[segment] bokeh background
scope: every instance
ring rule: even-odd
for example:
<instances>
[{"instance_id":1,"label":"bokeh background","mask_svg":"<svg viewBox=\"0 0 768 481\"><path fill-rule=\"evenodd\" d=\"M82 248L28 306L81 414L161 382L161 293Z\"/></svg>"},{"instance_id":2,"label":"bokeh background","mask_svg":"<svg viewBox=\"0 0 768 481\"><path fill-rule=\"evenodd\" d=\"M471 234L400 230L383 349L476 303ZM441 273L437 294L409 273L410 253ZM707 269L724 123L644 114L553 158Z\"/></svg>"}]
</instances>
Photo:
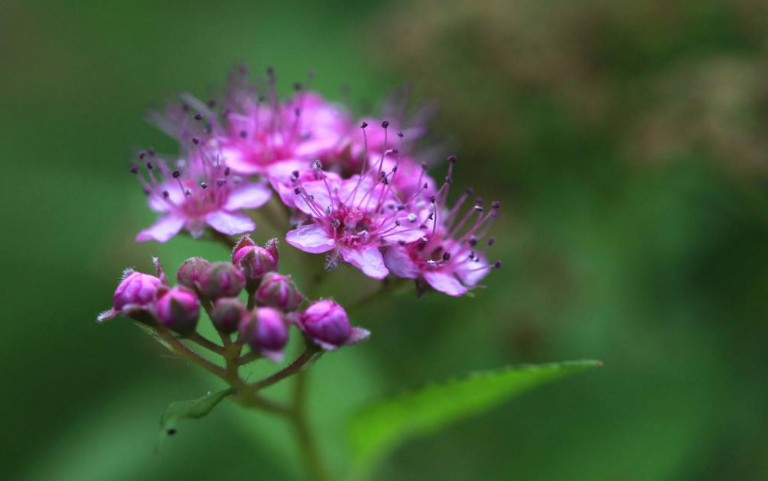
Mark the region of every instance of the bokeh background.
<instances>
[{"instance_id":1,"label":"bokeh background","mask_svg":"<svg viewBox=\"0 0 768 481\"><path fill-rule=\"evenodd\" d=\"M361 402L430 380L506 364L599 358L606 367L544 388L482 416L403 446L381 467L376 480L464 480L611 481L768 480L768 323L768 3L763 0L648 0L640 3L603 0L424 0L384 2L118 1L6 0L0 4L0 157L2 165L0 260L2 264L0 342L0 479L44 481L220 479L302 480L285 425L226 404L201 422L183 424L176 437L155 453L158 418L170 401L194 398L218 386L213 379L168 354L125 319L98 326L94 316L107 306L122 268L150 269L150 255L160 255L171 270L189 255L225 259L225 249L177 238L166 245L133 243L135 232L152 221L139 186L126 169L136 147L151 145L170 152L174 145L144 121L143 113L177 90L205 96L239 60L257 71L273 64L285 86L316 68L316 89L338 100L345 85L361 114L389 89L410 82L417 99L435 99L442 106L434 129L460 157L457 182L502 200L504 214L496 229L496 253L506 264L474 298L453 299L432 295L418 300L409 292L352 310L353 321L374 331L369 343L325 357L314 369L312 409L324 453L339 470L345 459L343 420ZM321 289L347 302L375 287L355 271L333 271ZM302 257L284 245L285 264L299 269ZM262 242L272 233L265 227L255 235Z\"/></svg>"}]
</instances>

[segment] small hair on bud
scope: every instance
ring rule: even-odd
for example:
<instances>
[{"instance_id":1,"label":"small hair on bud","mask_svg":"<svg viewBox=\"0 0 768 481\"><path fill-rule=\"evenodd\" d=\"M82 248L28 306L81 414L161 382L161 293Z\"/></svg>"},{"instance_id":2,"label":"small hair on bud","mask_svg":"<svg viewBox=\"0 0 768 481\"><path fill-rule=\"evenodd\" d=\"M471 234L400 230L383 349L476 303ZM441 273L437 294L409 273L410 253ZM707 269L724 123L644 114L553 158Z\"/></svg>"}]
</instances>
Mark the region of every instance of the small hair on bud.
<instances>
[{"instance_id":1,"label":"small hair on bud","mask_svg":"<svg viewBox=\"0 0 768 481\"><path fill-rule=\"evenodd\" d=\"M381 126L386 129L389 125L389 121L385 120L383 122L382 120Z\"/></svg>"}]
</instances>

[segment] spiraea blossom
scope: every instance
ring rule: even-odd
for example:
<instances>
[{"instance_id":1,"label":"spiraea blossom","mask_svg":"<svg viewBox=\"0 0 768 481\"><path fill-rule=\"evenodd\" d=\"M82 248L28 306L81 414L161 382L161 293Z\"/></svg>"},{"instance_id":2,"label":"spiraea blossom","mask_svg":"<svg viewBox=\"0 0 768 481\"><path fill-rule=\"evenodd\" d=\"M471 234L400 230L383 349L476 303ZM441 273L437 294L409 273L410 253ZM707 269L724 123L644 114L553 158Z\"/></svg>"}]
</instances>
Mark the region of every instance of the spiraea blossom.
<instances>
[{"instance_id":1,"label":"spiraea blossom","mask_svg":"<svg viewBox=\"0 0 768 481\"><path fill-rule=\"evenodd\" d=\"M298 173L294 173L294 205L309 217L310 221L287 233L286 241L300 250L311 253L329 253L330 266L341 260L358 268L369 277L382 280L389 273L379 248L395 243L411 243L423 237L422 224L424 213L416 209L416 195L409 199L402 199L393 188L393 180L398 174L397 162L387 171L383 170L384 160L384 155L369 167L364 165L361 173L348 179L340 179L324 176L320 162L316 162L315 167L322 179L302 182ZM383 128L388 128L385 121Z\"/></svg>"},{"instance_id":2,"label":"spiraea blossom","mask_svg":"<svg viewBox=\"0 0 768 481\"><path fill-rule=\"evenodd\" d=\"M435 195L429 195L429 220L430 226L416 242L401 242L387 249L384 256L385 264L391 273L397 277L416 279L427 284L436 290L451 296L461 296L480 282L492 268L502 267L500 260L490 265L484 251L494 243L494 237L488 237L484 245L480 244L486 237L494 220L498 215L500 206L499 202L493 201L488 210L484 205L483 199L476 198L469 209L461 209L473 193L468 189L450 208L447 203L456 157L449 157L449 171L444 184Z\"/></svg>"},{"instance_id":3,"label":"spiraea blossom","mask_svg":"<svg viewBox=\"0 0 768 481\"><path fill-rule=\"evenodd\" d=\"M234 174L221 160L219 155L199 145L199 140L194 137L192 149L188 149L186 156L172 164L158 157L153 150L139 153L140 164L132 165L131 170L139 179L147 196L150 207L161 214L157 222L137 235L136 241L153 240L164 243L185 228L195 238L202 236L206 226L226 235L243 234L257 229L254 221L241 210L261 207L271 198L271 191L266 183L250 181L246 178ZM146 172L142 176L142 166Z\"/></svg>"}]
</instances>

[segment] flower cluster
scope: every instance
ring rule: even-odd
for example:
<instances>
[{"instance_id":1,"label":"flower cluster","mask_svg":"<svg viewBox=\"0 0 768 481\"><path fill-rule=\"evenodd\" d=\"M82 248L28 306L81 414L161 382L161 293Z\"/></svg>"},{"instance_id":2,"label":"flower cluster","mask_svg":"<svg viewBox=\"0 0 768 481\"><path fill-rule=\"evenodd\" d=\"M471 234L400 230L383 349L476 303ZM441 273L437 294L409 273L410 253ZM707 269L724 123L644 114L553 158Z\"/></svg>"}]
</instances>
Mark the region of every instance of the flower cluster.
<instances>
[{"instance_id":1,"label":"flower cluster","mask_svg":"<svg viewBox=\"0 0 768 481\"><path fill-rule=\"evenodd\" d=\"M230 344L232 334L237 333L236 345L246 344L258 355L277 361L281 360L289 337L289 326L294 323L309 340L324 350L333 350L341 346L359 342L368 336L368 330L350 326L346 311L332 300L317 300L301 310L306 301L290 277L278 273L278 252L275 238L260 248L247 236L243 236L238 242L233 252L232 261L212 263L199 257L189 259L180 266L177 275L177 286L171 287L158 259L154 258L156 275L142 273L131 270L126 271L115 292L112 308L100 315L98 320L103 321L121 314L160 330L169 330L198 342L200 338L195 332L200 315L201 305L226 344ZM248 296L247 304L239 297L244 290Z\"/></svg>"},{"instance_id":2,"label":"flower cluster","mask_svg":"<svg viewBox=\"0 0 768 481\"><path fill-rule=\"evenodd\" d=\"M279 96L274 70L268 69L266 77L252 82L245 68L236 68L220 96L204 102L185 93L149 118L180 145L176 154L163 155L150 148L140 151L130 169L142 186L151 209L160 215L155 224L139 232L135 240L165 242L183 231L197 239L204 235L233 248L231 260L212 262L198 256L187 259L178 269L176 286L172 286L156 258L154 275L127 269L114 294L113 307L99 316L99 322L122 314L151 328L167 346L225 380L251 403L259 403L258 390L302 370L314 356L368 338L367 330L351 326L345 309L331 299L307 300L288 274L279 272L280 255L277 238L258 246L249 235L258 228L250 212L272 202L271 217L284 212L285 242L302 252L325 255L326 270L348 264L376 281L391 277L414 281L419 295L431 290L458 297L477 287L489 271L502 265L488 260L487 250L495 241L488 233L501 208L498 202L487 203L467 191L450 201L456 158L449 156L447 174L441 183L427 173L428 157L417 152L415 142L425 135L431 109L409 111L403 95L392 97L383 107L384 120L356 118L344 106L327 100L304 85L294 84L291 96ZM261 357L281 361L291 330L294 325L305 339L305 351L292 364L267 379L251 384L239 377L238 367ZM222 342L215 342L197 332L201 311L206 313ZM198 355L201 348L223 356L223 367Z\"/></svg>"},{"instance_id":3,"label":"flower cluster","mask_svg":"<svg viewBox=\"0 0 768 481\"><path fill-rule=\"evenodd\" d=\"M198 238L207 227L219 234L232 235L253 232L257 225L243 210L259 208L269 201L273 190L282 204L291 211L294 227L285 234L287 243L307 253L326 253L328 269L345 262L377 280L390 276L415 280L420 293L430 288L457 297L476 287L490 270L502 264L488 262L485 252L494 242L487 234L494 219L498 216L499 202L485 203L467 192L451 205L448 198L456 157L449 157L449 172L440 188L428 173L425 163L403 151L413 149L413 142L425 134L429 108L409 115L402 96L391 98L383 110L393 116L375 126L371 118L356 120L348 110L297 83L288 98L278 96L275 72L268 68L266 77L252 82L245 67L233 70L223 94L205 103L187 94L150 116L157 125L179 142L181 157L172 162L160 158L152 149L139 153L139 162L130 168L139 177L153 210L163 213L156 224L138 234L137 240L166 241L183 229Z\"/></svg>"}]
</instances>

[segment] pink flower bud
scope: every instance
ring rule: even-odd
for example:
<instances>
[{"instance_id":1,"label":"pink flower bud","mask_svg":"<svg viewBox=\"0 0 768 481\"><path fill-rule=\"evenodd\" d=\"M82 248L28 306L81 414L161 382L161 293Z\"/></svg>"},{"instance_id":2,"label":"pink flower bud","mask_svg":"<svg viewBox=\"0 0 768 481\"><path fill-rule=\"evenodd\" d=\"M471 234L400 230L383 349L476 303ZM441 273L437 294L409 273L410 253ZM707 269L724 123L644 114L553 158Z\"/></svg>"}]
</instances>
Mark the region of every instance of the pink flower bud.
<instances>
[{"instance_id":1,"label":"pink flower bud","mask_svg":"<svg viewBox=\"0 0 768 481\"><path fill-rule=\"evenodd\" d=\"M277 308L286 311L292 311L298 308L302 302L303 297L289 276L285 276L274 272L270 272L264 276L260 285L256 292L256 299L258 303Z\"/></svg>"},{"instance_id":2,"label":"pink flower bud","mask_svg":"<svg viewBox=\"0 0 768 481\"><path fill-rule=\"evenodd\" d=\"M313 303L300 315L299 325L306 335L322 348L326 350L333 350L343 345L354 344L363 340L371 334L366 330L350 326L349 320L346 312L340 305L330 300L321 300Z\"/></svg>"},{"instance_id":3,"label":"pink flower bud","mask_svg":"<svg viewBox=\"0 0 768 481\"><path fill-rule=\"evenodd\" d=\"M233 251L233 264L240 268L248 284L255 287L265 274L277 270L279 254L277 248L277 239L269 240L264 248L255 245L249 236L243 236L238 242Z\"/></svg>"},{"instance_id":4,"label":"pink flower bud","mask_svg":"<svg viewBox=\"0 0 768 481\"><path fill-rule=\"evenodd\" d=\"M225 333L230 333L236 331L242 322L248 315L247 309L241 300L236 298L221 298L216 301L211 312L211 320L217 329Z\"/></svg>"},{"instance_id":5,"label":"pink flower bud","mask_svg":"<svg viewBox=\"0 0 768 481\"><path fill-rule=\"evenodd\" d=\"M282 351L288 340L288 327L282 317L280 312L270 307L262 307L255 310L253 314L246 319L240 326L240 331L251 348L258 351L263 355L277 361L282 359Z\"/></svg>"},{"instance_id":6,"label":"pink flower bud","mask_svg":"<svg viewBox=\"0 0 768 481\"><path fill-rule=\"evenodd\" d=\"M151 306L154 302L158 287L161 285L161 281L158 277L138 272L133 271L125 273L127 274L117 288L114 295L114 303L113 308L119 312L126 308L135 307L139 307L143 308Z\"/></svg>"},{"instance_id":7,"label":"pink flower bud","mask_svg":"<svg viewBox=\"0 0 768 481\"><path fill-rule=\"evenodd\" d=\"M180 267L177 274L178 283L193 290L199 285L201 274L211 266L210 262L200 257L193 257L186 260Z\"/></svg>"},{"instance_id":8,"label":"pink flower bud","mask_svg":"<svg viewBox=\"0 0 768 481\"><path fill-rule=\"evenodd\" d=\"M207 297L213 299L217 299L223 297L234 297L238 295L245 285L245 280L242 273L232 264L228 262L217 262L212 264L209 268L202 273L199 280L202 293Z\"/></svg>"},{"instance_id":9,"label":"pink flower bud","mask_svg":"<svg viewBox=\"0 0 768 481\"><path fill-rule=\"evenodd\" d=\"M155 313L158 320L163 326L178 332L184 332L193 330L196 326L199 317L200 305L199 301L195 293L188 289L183 287L176 287L161 292L155 307Z\"/></svg>"}]
</instances>

